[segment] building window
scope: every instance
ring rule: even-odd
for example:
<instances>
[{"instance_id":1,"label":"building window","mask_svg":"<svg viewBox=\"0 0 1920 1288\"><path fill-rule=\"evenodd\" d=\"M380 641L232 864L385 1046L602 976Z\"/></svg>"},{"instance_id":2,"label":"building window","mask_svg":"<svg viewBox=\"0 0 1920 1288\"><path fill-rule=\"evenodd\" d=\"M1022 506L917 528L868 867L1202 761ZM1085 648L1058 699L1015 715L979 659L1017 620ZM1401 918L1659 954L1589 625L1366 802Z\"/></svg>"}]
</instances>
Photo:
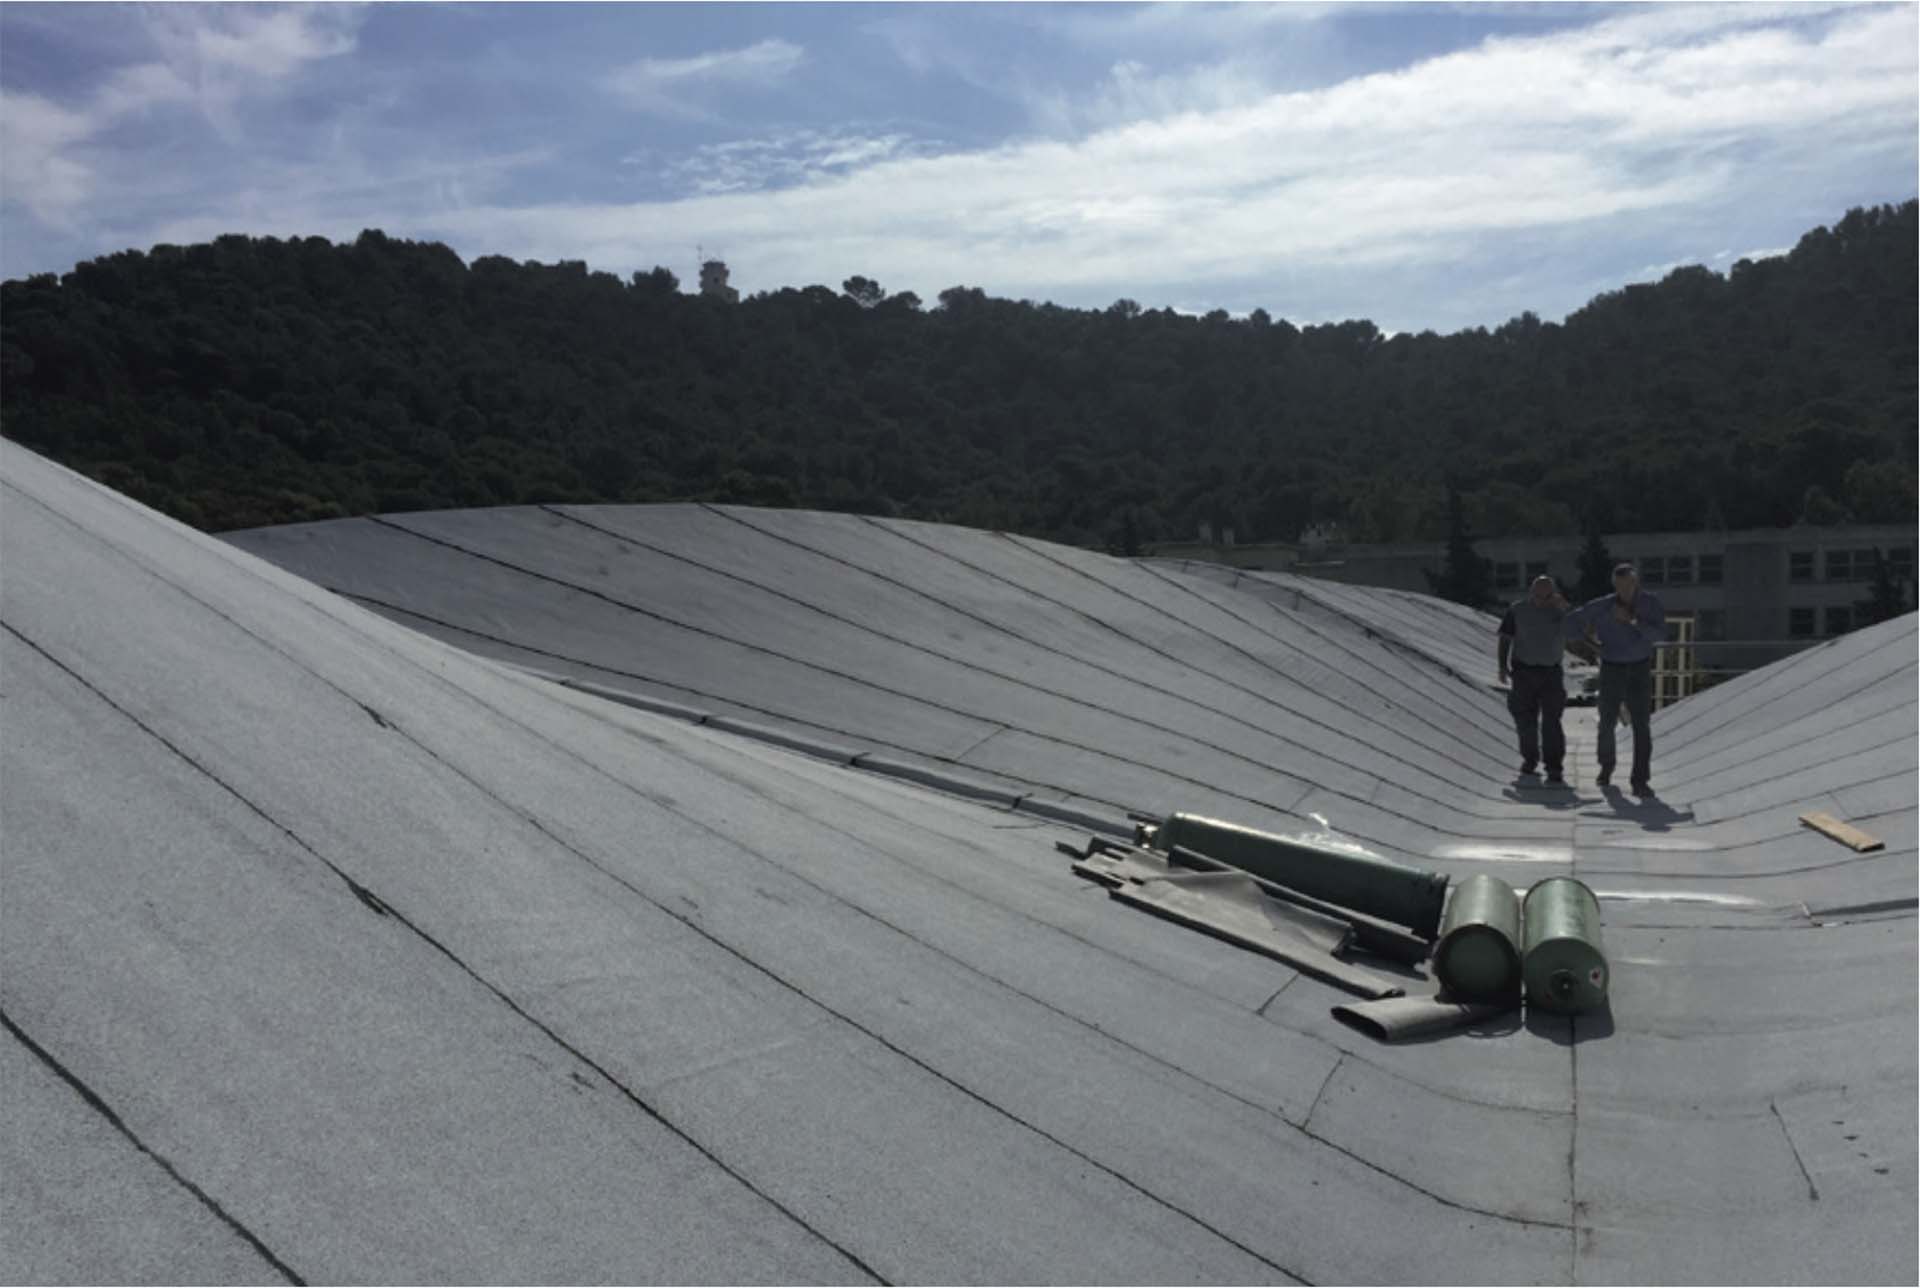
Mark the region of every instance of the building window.
<instances>
[{"instance_id":1,"label":"building window","mask_svg":"<svg viewBox=\"0 0 1920 1288\"><path fill-rule=\"evenodd\" d=\"M1682 555L1669 557L1666 561L1666 580L1668 585L1681 586L1693 584L1693 556Z\"/></svg>"},{"instance_id":2,"label":"building window","mask_svg":"<svg viewBox=\"0 0 1920 1288\"><path fill-rule=\"evenodd\" d=\"M1696 620L1697 630L1697 638L1702 641L1716 641L1724 639L1725 625L1724 611L1715 609L1703 609L1698 611Z\"/></svg>"},{"instance_id":3,"label":"building window","mask_svg":"<svg viewBox=\"0 0 1920 1288\"><path fill-rule=\"evenodd\" d=\"M1894 547L1887 552L1885 557L1891 574L1897 580L1909 580L1913 577L1914 563L1914 551L1912 547Z\"/></svg>"},{"instance_id":4,"label":"building window","mask_svg":"<svg viewBox=\"0 0 1920 1288\"><path fill-rule=\"evenodd\" d=\"M1665 559L1660 556L1650 556L1638 561L1637 565L1642 583L1651 586L1661 586L1665 584Z\"/></svg>"},{"instance_id":5,"label":"building window","mask_svg":"<svg viewBox=\"0 0 1920 1288\"><path fill-rule=\"evenodd\" d=\"M1793 582L1810 582L1814 580L1815 567L1813 551L1794 551L1789 553L1789 580Z\"/></svg>"},{"instance_id":6,"label":"building window","mask_svg":"<svg viewBox=\"0 0 1920 1288\"><path fill-rule=\"evenodd\" d=\"M1827 550L1825 554L1825 580L1829 582L1846 582L1852 580L1852 552L1847 550Z\"/></svg>"},{"instance_id":7,"label":"building window","mask_svg":"<svg viewBox=\"0 0 1920 1288\"><path fill-rule=\"evenodd\" d=\"M1816 628L1814 608L1809 607L1789 609L1788 633L1791 638L1810 638L1814 636Z\"/></svg>"},{"instance_id":8,"label":"building window","mask_svg":"<svg viewBox=\"0 0 1920 1288\"><path fill-rule=\"evenodd\" d=\"M1844 634L1853 628L1853 611L1851 606L1830 606L1825 609L1826 635L1833 636Z\"/></svg>"},{"instance_id":9,"label":"building window","mask_svg":"<svg viewBox=\"0 0 1920 1288\"><path fill-rule=\"evenodd\" d=\"M1528 562L1525 566L1525 580L1529 587L1535 578L1547 575L1548 567L1547 562Z\"/></svg>"},{"instance_id":10,"label":"building window","mask_svg":"<svg viewBox=\"0 0 1920 1288\"><path fill-rule=\"evenodd\" d=\"M1720 585L1723 581L1723 556L1719 554L1704 554L1699 557L1698 566L1698 581L1700 585Z\"/></svg>"},{"instance_id":11,"label":"building window","mask_svg":"<svg viewBox=\"0 0 1920 1288\"><path fill-rule=\"evenodd\" d=\"M1497 589L1514 589L1518 588L1519 566L1516 562L1496 562L1494 566L1494 584Z\"/></svg>"}]
</instances>

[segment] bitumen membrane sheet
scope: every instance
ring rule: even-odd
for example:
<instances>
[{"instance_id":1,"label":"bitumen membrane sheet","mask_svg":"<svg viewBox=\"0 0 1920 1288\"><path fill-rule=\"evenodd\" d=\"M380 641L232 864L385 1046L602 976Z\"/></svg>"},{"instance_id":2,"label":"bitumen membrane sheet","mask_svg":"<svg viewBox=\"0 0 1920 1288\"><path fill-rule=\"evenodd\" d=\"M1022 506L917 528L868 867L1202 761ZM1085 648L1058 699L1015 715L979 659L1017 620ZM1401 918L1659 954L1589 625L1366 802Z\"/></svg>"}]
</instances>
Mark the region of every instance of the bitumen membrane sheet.
<instances>
[{"instance_id":1,"label":"bitumen membrane sheet","mask_svg":"<svg viewBox=\"0 0 1920 1288\"><path fill-rule=\"evenodd\" d=\"M204 537L25 451L0 442L0 1277L9 1282L1907 1282L1916 1280L1915 617L1856 632L1684 702L1655 718L1655 801L1592 787L1590 711L1574 714L1573 790L1553 795L1517 781L1502 697L1490 686L1492 621L1415 595L1106 557L1013 537L908 522L701 506L557 507L394 516ZM1191 811L1284 831L1325 830L1440 872L1579 876L1600 892L1613 991L1611 1011L1574 1020L1528 1013L1437 1039L1385 1046L1329 1014L1351 995L1267 957L1120 904L1053 848L1089 835L1036 809L1123 826L1127 812ZM1860 855L1797 821L1822 809L1886 841Z\"/></svg>"}]
</instances>

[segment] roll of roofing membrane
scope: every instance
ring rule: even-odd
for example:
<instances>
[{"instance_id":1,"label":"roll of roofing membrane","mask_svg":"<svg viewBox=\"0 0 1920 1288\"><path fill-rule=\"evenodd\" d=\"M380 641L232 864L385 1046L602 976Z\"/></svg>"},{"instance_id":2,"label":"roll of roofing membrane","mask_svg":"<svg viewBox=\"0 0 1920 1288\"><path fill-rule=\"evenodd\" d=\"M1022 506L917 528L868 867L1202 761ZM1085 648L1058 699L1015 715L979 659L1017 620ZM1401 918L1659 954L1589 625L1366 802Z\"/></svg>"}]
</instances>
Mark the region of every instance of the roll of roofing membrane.
<instances>
[{"instance_id":1,"label":"roll of roofing membrane","mask_svg":"<svg viewBox=\"0 0 1920 1288\"><path fill-rule=\"evenodd\" d=\"M1511 885L1488 874L1474 874L1455 884L1441 923L1439 940L1433 952L1433 972L1448 997L1461 1001L1513 1001L1518 996L1521 980L1521 901Z\"/></svg>"},{"instance_id":2,"label":"roll of roofing membrane","mask_svg":"<svg viewBox=\"0 0 1920 1288\"><path fill-rule=\"evenodd\" d=\"M1577 1013L1597 1009L1606 1003L1610 972L1602 948L1599 905L1591 889L1572 877L1555 877L1538 882L1529 891L1523 905L1523 948L1522 969L1528 1006L1566 1013Z\"/></svg>"},{"instance_id":3,"label":"roll of roofing membrane","mask_svg":"<svg viewBox=\"0 0 1920 1288\"><path fill-rule=\"evenodd\" d=\"M1408 927L1429 940L1437 931L1448 882L1446 875L1398 863L1359 847L1312 836L1282 836L1190 814L1174 813L1155 831L1153 846L1165 852L1181 846L1313 897Z\"/></svg>"}]
</instances>

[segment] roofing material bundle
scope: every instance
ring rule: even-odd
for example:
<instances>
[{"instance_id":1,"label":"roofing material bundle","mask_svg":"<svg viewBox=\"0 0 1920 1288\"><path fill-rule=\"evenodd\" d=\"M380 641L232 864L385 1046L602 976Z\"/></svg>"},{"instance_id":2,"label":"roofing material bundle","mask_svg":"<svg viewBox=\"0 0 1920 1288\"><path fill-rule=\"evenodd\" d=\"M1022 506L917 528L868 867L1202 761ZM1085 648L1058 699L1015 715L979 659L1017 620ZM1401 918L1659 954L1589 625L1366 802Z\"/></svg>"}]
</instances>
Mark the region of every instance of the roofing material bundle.
<instances>
[{"instance_id":1,"label":"roofing material bundle","mask_svg":"<svg viewBox=\"0 0 1920 1288\"><path fill-rule=\"evenodd\" d=\"M1522 1001L1544 1010L1575 1014L1606 1006L1608 968L1601 945L1598 903L1590 888L1568 876L1537 882L1524 903L1511 885L1486 873L1473 874L1456 885L1436 920L1437 942L1341 903L1281 885L1268 875L1281 870L1300 885L1322 893L1336 890L1347 904L1390 908L1425 923L1424 891L1447 889L1448 877L1386 862L1354 846L1278 836L1177 812L1159 824L1142 821L1138 834L1154 847L1124 846L1093 837L1084 852L1062 843L1057 847L1075 858L1074 872L1106 886L1114 899L1264 954L1368 1000L1332 1007L1334 1017L1387 1043L1469 1027L1516 1009ZM1379 954L1412 966L1431 955L1437 995L1407 999L1404 987L1338 956L1343 952L1376 944L1387 950ZM1174 840L1213 846L1212 853L1197 853Z\"/></svg>"}]
</instances>

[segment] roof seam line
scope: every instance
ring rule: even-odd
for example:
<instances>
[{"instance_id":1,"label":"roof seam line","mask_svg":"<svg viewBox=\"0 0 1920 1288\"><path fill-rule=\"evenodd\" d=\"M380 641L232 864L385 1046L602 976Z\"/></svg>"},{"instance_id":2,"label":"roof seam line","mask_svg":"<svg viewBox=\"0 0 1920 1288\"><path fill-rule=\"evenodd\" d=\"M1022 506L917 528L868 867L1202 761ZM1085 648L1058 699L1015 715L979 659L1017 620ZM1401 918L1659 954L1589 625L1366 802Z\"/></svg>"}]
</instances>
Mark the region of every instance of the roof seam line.
<instances>
[{"instance_id":1,"label":"roof seam line","mask_svg":"<svg viewBox=\"0 0 1920 1288\"><path fill-rule=\"evenodd\" d=\"M1568 1179L1568 1200L1570 1245L1569 1250L1569 1282L1576 1285L1579 1280L1579 1268L1581 1231L1579 1225L1582 1206L1578 1198L1578 1141L1579 1131L1578 1020L1570 1014L1567 1018L1569 1039L1570 1117L1567 1163Z\"/></svg>"},{"instance_id":2,"label":"roof seam line","mask_svg":"<svg viewBox=\"0 0 1920 1288\"><path fill-rule=\"evenodd\" d=\"M1769 1099L1768 1106L1774 1119L1778 1122L1801 1174L1806 1183L1810 1201L1816 1202L1820 1201L1820 1194L1808 1170L1790 1130L1779 1111L1776 1100Z\"/></svg>"},{"instance_id":3,"label":"roof seam line","mask_svg":"<svg viewBox=\"0 0 1920 1288\"><path fill-rule=\"evenodd\" d=\"M1345 1064L1346 1056L1344 1051L1335 1061L1323 1079L1302 1121L1302 1127L1310 1127L1313 1117L1338 1071Z\"/></svg>"},{"instance_id":4,"label":"roof seam line","mask_svg":"<svg viewBox=\"0 0 1920 1288\"><path fill-rule=\"evenodd\" d=\"M93 1110L138 1150L152 1160L170 1177L217 1218L242 1238L263 1259L290 1284L304 1287L307 1282L245 1225L198 1185L181 1173L172 1161L147 1144L104 1099L56 1057L23 1030L1 1006L0 1025L68 1086Z\"/></svg>"}]
</instances>

